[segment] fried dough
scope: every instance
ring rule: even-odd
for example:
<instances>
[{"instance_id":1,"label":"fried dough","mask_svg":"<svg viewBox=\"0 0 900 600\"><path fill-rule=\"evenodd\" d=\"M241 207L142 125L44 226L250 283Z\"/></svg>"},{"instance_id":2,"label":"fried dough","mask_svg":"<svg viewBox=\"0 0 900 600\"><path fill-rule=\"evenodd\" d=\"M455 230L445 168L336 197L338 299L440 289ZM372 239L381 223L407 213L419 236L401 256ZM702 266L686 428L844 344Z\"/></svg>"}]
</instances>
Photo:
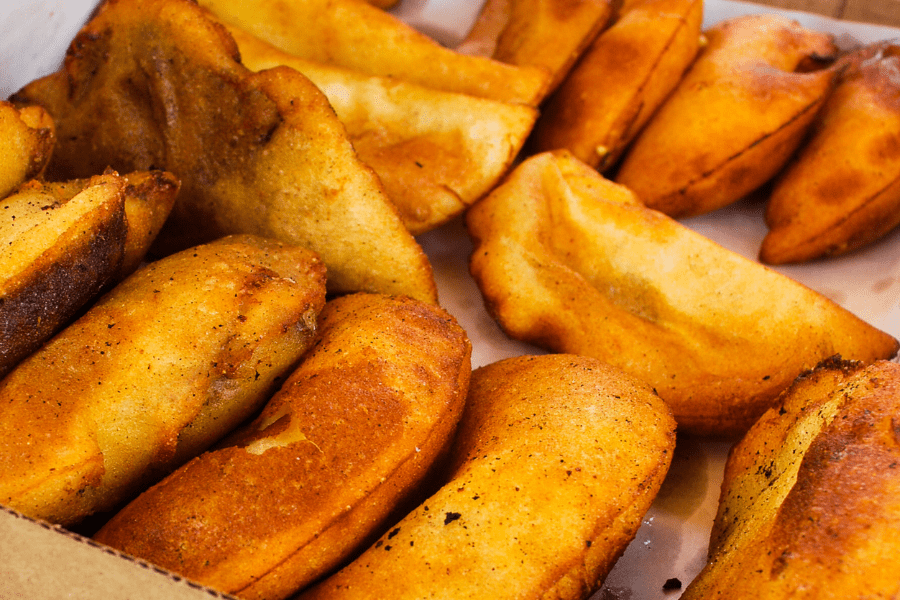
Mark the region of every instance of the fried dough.
<instances>
[{"instance_id":1,"label":"fried dough","mask_svg":"<svg viewBox=\"0 0 900 600\"><path fill-rule=\"evenodd\" d=\"M6 101L0 101L0 199L5 197L24 182L37 177L42 173L51 156L55 140L55 129L50 115L39 106L25 106L18 108Z\"/></svg>"},{"instance_id":2,"label":"fried dough","mask_svg":"<svg viewBox=\"0 0 900 600\"><path fill-rule=\"evenodd\" d=\"M667 406L644 384L599 361L581 355L516 356L473 371L468 399L452 454L452 464L447 483L342 571L299 596L300 600L452 597L479 599L547 598L586 599L595 591L636 533L666 474L675 445L674 422Z\"/></svg>"},{"instance_id":3,"label":"fried dough","mask_svg":"<svg viewBox=\"0 0 900 600\"><path fill-rule=\"evenodd\" d=\"M0 318L0 376L4 375L72 319L79 310L117 277L122 267L128 233L124 195L125 181L113 174L94 177L73 189L58 191L37 181L28 182L0 202Z\"/></svg>"},{"instance_id":4,"label":"fried dough","mask_svg":"<svg viewBox=\"0 0 900 600\"><path fill-rule=\"evenodd\" d=\"M224 27L191 0L114 0L105 3L73 41L63 69L28 85L12 97L16 102L41 104L53 117L58 128L57 143L47 176L61 181L102 172L108 165L122 173L160 168L174 173L183 184L174 208L153 249L166 254L228 234L250 233L313 249L327 266L329 292L373 291L408 295L436 303L437 295L430 263L391 205L376 174L359 160L325 96L302 74L284 67L255 74L238 62L238 48Z\"/></svg>"},{"instance_id":5,"label":"fried dough","mask_svg":"<svg viewBox=\"0 0 900 600\"><path fill-rule=\"evenodd\" d=\"M507 64L541 68L552 74L547 93L552 92L566 77L576 62L598 34L606 27L614 13L611 0L569 0L562 2L555 0L487 0L466 37L456 48L458 52L489 57Z\"/></svg>"},{"instance_id":6,"label":"fried dough","mask_svg":"<svg viewBox=\"0 0 900 600\"><path fill-rule=\"evenodd\" d=\"M832 88L835 70L830 68L808 68L809 64L833 59L838 52L830 35L802 27L795 21L768 13L733 18L719 23L704 32L708 41L677 87L648 122L623 158L614 180L632 189L646 205L676 218L706 213L734 202L767 182L781 169L802 142L807 131Z\"/></svg>"},{"instance_id":7,"label":"fried dough","mask_svg":"<svg viewBox=\"0 0 900 600\"><path fill-rule=\"evenodd\" d=\"M899 342L820 294L768 268L724 248L657 211L645 207L625 188L608 181L584 164L581 177L596 177L595 194L579 193L585 185L569 186L566 170L573 169L574 159L564 152L539 154L523 162L494 192L467 211L467 226L474 243L469 267L483 295L487 309L509 336L552 350L598 357L649 383L672 408L681 430L695 434L732 436L744 433L798 375L834 353L865 362L895 356ZM602 191L604 187L620 188L617 194L632 198L626 203Z\"/></svg>"},{"instance_id":8,"label":"fried dough","mask_svg":"<svg viewBox=\"0 0 900 600\"><path fill-rule=\"evenodd\" d=\"M128 226L124 259L118 277L123 278L137 270L148 253L172 211L181 182L170 173L161 171L131 173L124 175L126 185L125 192L125 209Z\"/></svg>"},{"instance_id":9,"label":"fried dough","mask_svg":"<svg viewBox=\"0 0 900 600\"><path fill-rule=\"evenodd\" d=\"M590 45L574 68L543 107L529 145L533 153L565 148L583 162L603 172L615 166L628 145L677 85L696 56L700 44L703 0L638 0L630 3L624 13Z\"/></svg>"},{"instance_id":10,"label":"fried dough","mask_svg":"<svg viewBox=\"0 0 900 600\"><path fill-rule=\"evenodd\" d=\"M551 74L541 68L516 66L482 57L466 55L445 47L389 13L357 0L268 0L264 2L246 2L242 0L204 0L200 3L225 23L238 27L289 53L302 58L343 67L371 75L394 78L449 92L463 93L499 101L537 106L547 94Z\"/></svg>"},{"instance_id":11,"label":"fried dough","mask_svg":"<svg viewBox=\"0 0 900 600\"><path fill-rule=\"evenodd\" d=\"M134 173L121 177L112 171L101 176L62 183L52 183L33 180L21 185L17 191L2 201L4 221L0 226L4 241L0 255L0 299L0 377L5 374L66 324L93 299L138 268L172 208L179 184L171 174L163 172Z\"/></svg>"},{"instance_id":12,"label":"fried dough","mask_svg":"<svg viewBox=\"0 0 900 600\"><path fill-rule=\"evenodd\" d=\"M866 47L850 56L834 91L829 98L814 126L811 137L785 171L775 182L766 208L766 220L769 230L760 247L760 260L770 264L807 261L816 258L843 254L874 242L900 223L900 44L885 42Z\"/></svg>"},{"instance_id":13,"label":"fried dough","mask_svg":"<svg viewBox=\"0 0 900 600\"><path fill-rule=\"evenodd\" d=\"M312 342L318 313L325 301L324 268L311 251L249 236L234 236L178 253L143 267L98 301L88 312L12 370L0 384L0 503L37 518L70 526L91 513L112 510L170 470L200 452L258 410Z\"/></svg>"},{"instance_id":14,"label":"fried dough","mask_svg":"<svg viewBox=\"0 0 900 600\"><path fill-rule=\"evenodd\" d=\"M348 69L295 57L235 27L229 27L239 46L243 63L254 71L285 65L303 73L325 94L343 124L360 159L375 170L407 228L415 235L428 231L452 219L493 188L510 166L522 147L537 117L536 108L437 90L393 78L372 76Z\"/></svg>"},{"instance_id":15,"label":"fried dough","mask_svg":"<svg viewBox=\"0 0 900 600\"><path fill-rule=\"evenodd\" d=\"M452 317L439 308L406 298L356 294L330 301L320 317L320 335L314 348L254 422L213 450L192 461L130 503L98 532L94 539L226 592L245 598L283 598L330 571L379 534L396 506L409 500L435 459L446 450L460 417L470 377L470 342Z\"/></svg>"},{"instance_id":16,"label":"fried dough","mask_svg":"<svg viewBox=\"0 0 900 600\"><path fill-rule=\"evenodd\" d=\"M900 544L900 442L897 419L900 414L900 364L883 361L867 366L834 359L803 375L746 435L728 456L718 512L713 529L708 564L681 596L686 600L726 597L737 600L760 599L807 599L894 598L900 594L900 572L897 567Z\"/></svg>"},{"instance_id":17,"label":"fried dough","mask_svg":"<svg viewBox=\"0 0 900 600\"><path fill-rule=\"evenodd\" d=\"M162 171L128 173L122 176L125 217L127 225L124 254L121 266L114 279L116 281L123 279L135 271L146 258L151 246L162 228L172 209L181 183L173 174ZM75 195L91 184L92 178L62 182L44 182L40 184L43 190L62 201Z\"/></svg>"}]
</instances>

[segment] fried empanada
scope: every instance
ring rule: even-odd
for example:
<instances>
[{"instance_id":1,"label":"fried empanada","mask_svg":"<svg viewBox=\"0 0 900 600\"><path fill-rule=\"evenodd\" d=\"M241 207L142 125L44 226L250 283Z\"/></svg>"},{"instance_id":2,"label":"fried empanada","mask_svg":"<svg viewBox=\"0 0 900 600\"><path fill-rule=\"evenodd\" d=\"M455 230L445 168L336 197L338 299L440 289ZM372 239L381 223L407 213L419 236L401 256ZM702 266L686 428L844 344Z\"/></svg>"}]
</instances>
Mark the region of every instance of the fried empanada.
<instances>
[{"instance_id":1,"label":"fried empanada","mask_svg":"<svg viewBox=\"0 0 900 600\"><path fill-rule=\"evenodd\" d=\"M71 526L92 513L113 510L172 469L202 451L257 411L313 341L317 315L326 301L324 266L311 251L251 236L232 236L161 259L141 268L93 305L90 310L13 369L0 384L0 503L33 517Z\"/></svg>"},{"instance_id":2,"label":"fried empanada","mask_svg":"<svg viewBox=\"0 0 900 600\"><path fill-rule=\"evenodd\" d=\"M58 190L37 181L28 182L0 202L0 346L0 378L72 319L76 313L120 273L126 246L127 228L124 193L125 181L113 174L94 177L68 190Z\"/></svg>"},{"instance_id":3,"label":"fried empanada","mask_svg":"<svg viewBox=\"0 0 900 600\"><path fill-rule=\"evenodd\" d=\"M63 69L30 84L12 97L18 102L42 104L54 118L59 134L47 177L63 181L102 172L108 165L123 173L160 168L174 173L183 183L177 202L153 250L166 253L229 234L247 232L315 250L327 267L329 292L372 291L403 294L436 303L436 288L428 259L405 227L374 172L359 160L325 96L304 75L285 67L254 73L238 62L238 48L224 27L191 0L115 0L105 3L73 41Z\"/></svg>"},{"instance_id":4,"label":"fried empanada","mask_svg":"<svg viewBox=\"0 0 900 600\"><path fill-rule=\"evenodd\" d=\"M584 164L581 177L595 176L598 193L582 194L583 183L570 187L566 171L574 168L571 156L544 153L525 160L495 191L467 211L467 227L475 243L469 263L489 311L509 336L556 351L598 357L649 383L672 408L681 431L706 435L736 435L746 431L798 374L834 354L867 362L896 355L899 342L820 294L768 268L724 248L657 211L645 207L624 187L611 183ZM604 187L618 188L617 194L632 198L626 203L602 192Z\"/></svg>"},{"instance_id":5,"label":"fried empanada","mask_svg":"<svg viewBox=\"0 0 900 600\"><path fill-rule=\"evenodd\" d=\"M123 278L134 272L144 260L171 213L181 184L173 174L161 171L129 173L123 176L126 182L125 195L125 209L128 226L124 259L118 277Z\"/></svg>"},{"instance_id":6,"label":"fried empanada","mask_svg":"<svg viewBox=\"0 0 900 600\"><path fill-rule=\"evenodd\" d=\"M601 171L607 171L616 164L627 146L679 82L696 55L700 44L703 0L638 0L630 3L622 16L596 39L542 109L529 145L532 152L566 149L583 162Z\"/></svg>"},{"instance_id":7,"label":"fried empanada","mask_svg":"<svg viewBox=\"0 0 900 600\"><path fill-rule=\"evenodd\" d=\"M375 170L407 228L415 235L428 231L455 217L493 188L516 158L537 117L536 109L520 104L513 104L456 93L446 92L393 78L372 76L348 69L295 57L237 28L229 27L240 48L243 63L254 71L286 65L303 73L325 94L343 124L360 159Z\"/></svg>"},{"instance_id":8,"label":"fried empanada","mask_svg":"<svg viewBox=\"0 0 900 600\"><path fill-rule=\"evenodd\" d=\"M487 0L467 36L455 49L460 52L489 57L507 64L543 68L552 76L547 92L552 92L569 73L572 67L601 30L605 28L614 14L611 0L568 0L564 3L554 0Z\"/></svg>"},{"instance_id":9,"label":"fried empanada","mask_svg":"<svg viewBox=\"0 0 900 600\"><path fill-rule=\"evenodd\" d=\"M463 54L443 46L391 14L358 0L267 0L263 2L249 2L242 0L202 0L201 4L226 23L240 28L289 53L302 58L343 67L372 75L391 77L450 92L463 93L505 102L537 106L547 93L551 75L543 68L521 67L482 57Z\"/></svg>"},{"instance_id":10,"label":"fried empanada","mask_svg":"<svg viewBox=\"0 0 900 600\"><path fill-rule=\"evenodd\" d=\"M617 559L634 537L668 470L675 444L675 424L668 407L646 385L595 359L561 354L510 358L475 370L452 454L452 462L445 485L395 526L350 565L298 597L302 600L392 599L403 600L437 597L511 599L528 598L587 599L596 591Z\"/></svg>"},{"instance_id":11,"label":"fried empanada","mask_svg":"<svg viewBox=\"0 0 900 600\"><path fill-rule=\"evenodd\" d=\"M685 600L697 600L717 597L735 599L844 600L854 598L896 598L900 592L900 572L896 558L900 555L900 415L900 364L883 361L867 366L833 359L802 376L731 451L727 461L718 512L714 522L709 552L711 560L681 596Z\"/></svg>"},{"instance_id":12,"label":"fried empanada","mask_svg":"<svg viewBox=\"0 0 900 600\"><path fill-rule=\"evenodd\" d=\"M132 172L121 177L124 184L123 188L125 219L127 224L124 255L121 266L114 279L116 281L123 279L136 270L145 259L152 245L172 210L181 183L173 174L162 171ZM40 184L41 189L62 201L74 196L90 185L94 178L61 182L44 182Z\"/></svg>"},{"instance_id":13,"label":"fried empanada","mask_svg":"<svg viewBox=\"0 0 900 600\"><path fill-rule=\"evenodd\" d=\"M51 156L55 141L55 129L51 116L39 106L25 106L18 108L6 101L0 101L0 199L5 197L24 182L37 177L42 173Z\"/></svg>"},{"instance_id":14,"label":"fried empanada","mask_svg":"<svg viewBox=\"0 0 900 600\"><path fill-rule=\"evenodd\" d=\"M632 189L646 205L676 218L706 213L736 201L770 180L786 163L799 145L831 90L836 70L829 68L810 69L811 62L832 60L838 51L830 35L801 27L797 22L773 14L757 14L733 18L714 25L704 33L708 41L683 79L646 125L623 157L614 180Z\"/></svg>"},{"instance_id":15,"label":"fried empanada","mask_svg":"<svg viewBox=\"0 0 900 600\"><path fill-rule=\"evenodd\" d=\"M816 258L842 254L864 246L880 238L900 223L900 44L885 42L867 47L851 55L834 91L829 98L814 126L811 137L773 186L766 210L766 220L769 230L760 247L760 260L772 264L807 261Z\"/></svg>"},{"instance_id":16,"label":"fried empanada","mask_svg":"<svg viewBox=\"0 0 900 600\"><path fill-rule=\"evenodd\" d=\"M330 301L322 313L317 344L253 422L216 448L193 460L125 507L94 536L96 540L240 598L281 599L326 574L379 535L398 506L417 501L418 487L437 458L446 452L463 409L471 372L469 340L453 318L439 308L406 298L357 293Z\"/></svg>"},{"instance_id":17,"label":"fried empanada","mask_svg":"<svg viewBox=\"0 0 900 600\"><path fill-rule=\"evenodd\" d=\"M4 199L0 235L4 239L0 253L0 300L0 377L5 374L66 324L93 299L137 269L172 208L179 183L169 172L137 172L123 177L113 172L83 180L55 183L32 180L21 185L16 192Z\"/></svg>"}]
</instances>

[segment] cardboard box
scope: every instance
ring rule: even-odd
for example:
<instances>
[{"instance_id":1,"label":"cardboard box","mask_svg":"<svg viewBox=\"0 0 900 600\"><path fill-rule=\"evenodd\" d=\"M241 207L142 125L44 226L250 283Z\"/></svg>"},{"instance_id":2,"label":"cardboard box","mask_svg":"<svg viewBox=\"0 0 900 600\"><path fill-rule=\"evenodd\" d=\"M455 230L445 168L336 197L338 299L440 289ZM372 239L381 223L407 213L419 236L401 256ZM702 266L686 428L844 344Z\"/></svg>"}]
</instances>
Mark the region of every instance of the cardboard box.
<instances>
[{"instance_id":1,"label":"cardboard box","mask_svg":"<svg viewBox=\"0 0 900 600\"><path fill-rule=\"evenodd\" d=\"M0 600L65 598L114 600L127 598L185 600L229 597L138 560L134 560L61 528L29 519L11 510L0 508ZM677 577L685 587L703 565L709 529L714 515L728 443L680 439L671 475L636 538L608 578L599 598L624 597L646 600L673 600L679 593L663 591L664 582ZM17 6L0 8L0 96L5 97L31 79L57 69L68 42L93 9L95 0L59 0L53 5L41 0L24 0ZM827 295L876 326L900 338L900 277L900 233L896 232L876 246L850 258L815 266L786 267L786 274ZM468 241L458 222L420 237L424 249L433 257L443 306L456 316L473 338L475 367L523 352L523 347L494 332L480 304L471 300L480 294L467 272ZM829 16L900 25L900 1L890 0L881 3L868 0L771 0L768 5L816 12L827 17L788 11L809 27L835 31L865 42L897 36L900 31L891 27L834 21ZM690 226L739 253L752 257L765 231L756 206L739 206L710 216L690 220ZM404 2L394 12L416 26L440 32L445 41L460 39L477 11L479 1L461 3L433 0L426 2ZM706 24L740 14L776 9L758 4L707 0Z\"/></svg>"},{"instance_id":2,"label":"cardboard box","mask_svg":"<svg viewBox=\"0 0 900 600\"><path fill-rule=\"evenodd\" d=\"M0 597L4 600L20 599L27 600L64 598L75 599L209 600L232 597L201 586L142 561L138 561L59 527L35 521L7 508L0 510Z\"/></svg>"}]
</instances>

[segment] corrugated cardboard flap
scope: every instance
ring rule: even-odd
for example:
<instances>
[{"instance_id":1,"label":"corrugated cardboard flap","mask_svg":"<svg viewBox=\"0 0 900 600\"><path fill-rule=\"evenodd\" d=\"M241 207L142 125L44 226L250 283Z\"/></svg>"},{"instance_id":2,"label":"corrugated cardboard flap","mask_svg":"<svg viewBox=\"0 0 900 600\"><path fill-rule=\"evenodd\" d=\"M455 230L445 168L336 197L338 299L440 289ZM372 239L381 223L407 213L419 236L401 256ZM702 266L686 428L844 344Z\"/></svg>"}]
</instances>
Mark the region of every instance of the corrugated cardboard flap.
<instances>
[{"instance_id":1,"label":"corrugated cardboard flap","mask_svg":"<svg viewBox=\"0 0 900 600\"><path fill-rule=\"evenodd\" d=\"M143 561L138 560L57 526L32 519L6 507L0 507L0 598L52 599L57 598L94 599L189 600L232 599L233 597L195 583Z\"/></svg>"}]
</instances>

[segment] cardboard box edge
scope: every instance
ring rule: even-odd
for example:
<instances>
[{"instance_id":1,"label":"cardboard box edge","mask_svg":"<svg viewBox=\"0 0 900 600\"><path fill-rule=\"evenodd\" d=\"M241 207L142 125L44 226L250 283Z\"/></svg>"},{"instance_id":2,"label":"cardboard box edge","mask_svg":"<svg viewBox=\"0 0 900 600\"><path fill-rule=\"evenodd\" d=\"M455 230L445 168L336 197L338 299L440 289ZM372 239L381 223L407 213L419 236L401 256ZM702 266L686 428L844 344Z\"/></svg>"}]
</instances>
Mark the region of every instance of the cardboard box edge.
<instances>
[{"instance_id":1,"label":"cardboard box edge","mask_svg":"<svg viewBox=\"0 0 900 600\"><path fill-rule=\"evenodd\" d=\"M233 596L210 588L146 562L127 555L58 526L29 517L8 507L0 506L0 579L3 583L0 593L0 598L27 598L31 600L62 598L104 598L110 600L140 598L144 600L232 600Z\"/></svg>"}]
</instances>

